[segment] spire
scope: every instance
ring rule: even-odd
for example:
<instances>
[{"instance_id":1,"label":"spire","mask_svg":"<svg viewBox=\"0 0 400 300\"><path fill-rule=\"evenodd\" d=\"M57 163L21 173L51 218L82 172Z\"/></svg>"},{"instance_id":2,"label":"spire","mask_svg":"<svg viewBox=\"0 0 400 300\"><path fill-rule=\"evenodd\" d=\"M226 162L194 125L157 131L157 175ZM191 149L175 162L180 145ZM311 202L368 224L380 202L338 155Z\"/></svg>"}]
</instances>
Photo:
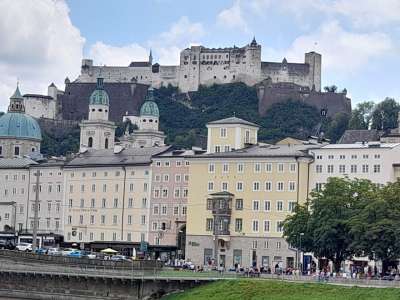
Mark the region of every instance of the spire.
<instances>
[{"instance_id":1,"label":"spire","mask_svg":"<svg viewBox=\"0 0 400 300\"><path fill-rule=\"evenodd\" d=\"M19 82L17 82L17 86L15 91L13 95L10 98L10 104L8 108L8 112L15 112L24 113L25 111L24 104L24 100L19 89Z\"/></svg>"},{"instance_id":2,"label":"spire","mask_svg":"<svg viewBox=\"0 0 400 300\"><path fill-rule=\"evenodd\" d=\"M254 35L253 38L253 39L250 45L250 46L254 46L253 47L258 45L256 40Z\"/></svg>"},{"instance_id":3,"label":"spire","mask_svg":"<svg viewBox=\"0 0 400 300\"><path fill-rule=\"evenodd\" d=\"M149 58L149 62L151 66L152 64L153 58L152 54L152 50L150 49Z\"/></svg>"}]
</instances>

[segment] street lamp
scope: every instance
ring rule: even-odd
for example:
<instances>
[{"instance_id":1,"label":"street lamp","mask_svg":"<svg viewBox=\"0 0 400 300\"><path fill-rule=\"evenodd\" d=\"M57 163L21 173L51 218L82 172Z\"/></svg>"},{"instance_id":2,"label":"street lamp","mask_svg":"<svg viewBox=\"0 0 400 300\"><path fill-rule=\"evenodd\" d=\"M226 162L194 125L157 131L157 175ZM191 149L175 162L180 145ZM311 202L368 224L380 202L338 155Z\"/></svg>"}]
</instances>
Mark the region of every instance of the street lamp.
<instances>
[{"instance_id":1,"label":"street lamp","mask_svg":"<svg viewBox=\"0 0 400 300\"><path fill-rule=\"evenodd\" d=\"M302 231L299 235L299 242L298 257L298 268L300 271L300 267L301 263L300 264L301 258L301 250L302 236L304 236L304 234Z\"/></svg>"}]
</instances>

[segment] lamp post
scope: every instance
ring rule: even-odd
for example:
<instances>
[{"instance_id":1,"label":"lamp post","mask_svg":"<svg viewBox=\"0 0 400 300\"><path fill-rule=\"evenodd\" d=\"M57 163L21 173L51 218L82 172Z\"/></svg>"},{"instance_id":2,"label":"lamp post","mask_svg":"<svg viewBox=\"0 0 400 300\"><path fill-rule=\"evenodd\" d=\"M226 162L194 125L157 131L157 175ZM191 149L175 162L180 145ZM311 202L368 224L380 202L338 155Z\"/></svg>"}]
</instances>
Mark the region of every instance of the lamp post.
<instances>
[{"instance_id":1,"label":"lamp post","mask_svg":"<svg viewBox=\"0 0 400 300\"><path fill-rule=\"evenodd\" d=\"M299 249L298 254L298 268L300 271L301 259L301 250L302 236L304 236L304 234L302 231L299 236L299 247L298 251Z\"/></svg>"}]
</instances>

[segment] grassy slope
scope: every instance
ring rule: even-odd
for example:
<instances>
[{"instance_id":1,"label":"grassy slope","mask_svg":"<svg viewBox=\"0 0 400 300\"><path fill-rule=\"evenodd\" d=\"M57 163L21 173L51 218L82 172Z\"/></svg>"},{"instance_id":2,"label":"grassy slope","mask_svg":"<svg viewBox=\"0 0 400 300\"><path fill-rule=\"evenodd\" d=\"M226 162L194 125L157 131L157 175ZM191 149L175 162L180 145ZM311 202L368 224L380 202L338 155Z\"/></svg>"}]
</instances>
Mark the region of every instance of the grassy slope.
<instances>
[{"instance_id":1,"label":"grassy slope","mask_svg":"<svg viewBox=\"0 0 400 300\"><path fill-rule=\"evenodd\" d=\"M335 285L310 283L310 284L293 283L265 280L229 280L225 281L220 281L202 286L185 292L180 294L174 294L162 299L171 300L184 300L188 299L193 300L199 299L200 300L205 299L209 300L216 299L236 299L240 300L253 299L291 300L367 300L379 299L381 300L394 300L400 299L400 289L378 288L364 288L336 286Z\"/></svg>"}]
</instances>

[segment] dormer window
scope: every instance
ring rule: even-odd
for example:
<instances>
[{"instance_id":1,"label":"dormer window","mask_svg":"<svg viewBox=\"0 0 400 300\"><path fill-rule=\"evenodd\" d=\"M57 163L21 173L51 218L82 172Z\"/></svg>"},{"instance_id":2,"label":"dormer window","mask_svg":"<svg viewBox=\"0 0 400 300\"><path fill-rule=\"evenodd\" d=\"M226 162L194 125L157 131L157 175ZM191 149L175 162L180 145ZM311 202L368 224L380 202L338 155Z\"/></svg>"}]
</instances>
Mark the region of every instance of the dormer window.
<instances>
[{"instance_id":1,"label":"dormer window","mask_svg":"<svg viewBox=\"0 0 400 300\"><path fill-rule=\"evenodd\" d=\"M100 112L102 112L102 109L100 108L97 110Z\"/></svg>"}]
</instances>

